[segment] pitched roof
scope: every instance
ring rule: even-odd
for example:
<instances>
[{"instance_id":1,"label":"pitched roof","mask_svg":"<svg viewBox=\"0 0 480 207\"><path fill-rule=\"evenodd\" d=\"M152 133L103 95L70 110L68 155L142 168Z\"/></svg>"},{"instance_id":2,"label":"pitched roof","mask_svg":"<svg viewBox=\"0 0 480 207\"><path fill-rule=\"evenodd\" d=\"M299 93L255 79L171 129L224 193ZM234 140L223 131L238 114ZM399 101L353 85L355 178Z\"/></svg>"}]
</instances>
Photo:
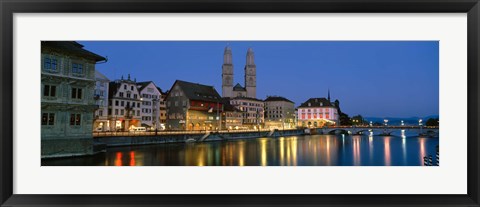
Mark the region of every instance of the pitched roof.
<instances>
[{"instance_id":1,"label":"pitched roof","mask_svg":"<svg viewBox=\"0 0 480 207\"><path fill-rule=\"evenodd\" d=\"M334 106L328 99L324 98L311 98L306 101L307 102L302 103L299 107L334 107Z\"/></svg>"},{"instance_id":2,"label":"pitched roof","mask_svg":"<svg viewBox=\"0 0 480 207\"><path fill-rule=\"evenodd\" d=\"M294 102L284 97L278 96L268 96L265 100L265 102L274 101L283 101L287 102L294 103Z\"/></svg>"},{"instance_id":3,"label":"pitched roof","mask_svg":"<svg viewBox=\"0 0 480 207\"><path fill-rule=\"evenodd\" d=\"M178 85L182 90L187 98L191 100L197 100L204 101L217 102L222 101L220 96L213 86L204 85L197 83L193 83L180 80L176 80L172 87L171 92L175 85Z\"/></svg>"},{"instance_id":4,"label":"pitched roof","mask_svg":"<svg viewBox=\"0 0 480 207\"><path fill-rule=\"evenodd\" d=\"M147 81L143 82L137 82L137 86L140 86L140 88L138 88L138 91L142 91L145 87L151 83L154 83L151 81Z\"/></svg>"},{"instance_id":5,"label":"pitched roof","mask_svg":"<svg viewBox=\"0 0 480 207\"><path fill-rule=\"evenodd\" d=\"M245 91L247 90L238 83L233 87L233 91Z\"/></svg>"},{"instance_id":6,"label":"pitched roof","mask_svg":"<svg viewBox=\"0 0 480 207\"><path fill-rule=\"evenodd\" d=\"M101 80L110 81L105 75L101 73L97 70L95 70L95 78Z\"/></svg>"},{"instance_id":7,"label":"pitched roof","mask_svg":"<svg viewBox=\"0 0 480 207\"><path fill-rule=\"evenodd\" d=\"M89 51L85 49L83 49L84 46L74 41L41 41L41 45L43 49L43 47L47 47L64 52L71 53L85 58L95 60L96 62L100 61L104 61L107 59L106 58L94 53Z\"/></svg>"}]
</instances>

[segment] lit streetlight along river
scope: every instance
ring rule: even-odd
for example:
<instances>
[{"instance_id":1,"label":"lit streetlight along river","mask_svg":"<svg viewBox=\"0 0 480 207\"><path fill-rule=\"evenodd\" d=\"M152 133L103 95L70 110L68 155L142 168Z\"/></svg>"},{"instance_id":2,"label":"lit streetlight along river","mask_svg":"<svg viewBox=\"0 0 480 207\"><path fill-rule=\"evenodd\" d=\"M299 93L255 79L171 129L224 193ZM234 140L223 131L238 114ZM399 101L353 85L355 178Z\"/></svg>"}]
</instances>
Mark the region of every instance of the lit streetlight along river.
<instances>
[{"instance_id":1,"label":"lit streetlight along river","mask_svg":"<svg viewBox=\"0 0 480 207\"><path fill-rule=\"evenodd\" d=\"M42 166L169 166L423 166L423 156L432 156L435 160L436 147L439 143L439 138L408 137L404 138L397 136L377 136L323 135L309 135L285 137L248 139L194 143L179 143L123 147L107 148L107 152L98 154L93 156L42 160Z\"/></svg>"}]
</instances>

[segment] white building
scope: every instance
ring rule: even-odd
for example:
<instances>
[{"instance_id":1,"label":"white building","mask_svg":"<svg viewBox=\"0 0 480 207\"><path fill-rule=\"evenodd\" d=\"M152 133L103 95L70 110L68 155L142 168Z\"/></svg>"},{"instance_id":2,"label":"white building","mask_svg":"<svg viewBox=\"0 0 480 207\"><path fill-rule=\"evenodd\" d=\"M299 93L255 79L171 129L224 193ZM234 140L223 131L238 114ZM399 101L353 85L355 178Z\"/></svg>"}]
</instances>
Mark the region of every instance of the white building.
<instances>
[{"instance_id":1,"label":"white building","mask_svg":"<svg viewBox=\"0 0 480 207\"><path fill-rule=\"evenodd\" d=\"M131 80L128 74L128 79L124 81L123 77L119 80L114 81L109 83L109 100L108 113L110 124L110 129L114 131L126 131L131 130L135 127L141 127L141 101L136 82Z\"/></svg>"},{"instance_id":2,"label":"white building","mask_svg":"<svg viewBox=\"0 0 480 207\"><path fill-rule=\"evenodd\" d=\"M242 115L243 121L242 126L247 128L254 129L263 128L264 122L264 102L261 100L255 98L245 97L235 97L230 99L230 104L232 105L241 111L242 111Z\"/></svg>"},{"instance_id":3,"label":"white building","mask_svg":"<svg viewBox=\"0 0 480 207\"><path fill-rule=\"evenodd\" d=\"M160 105L162 96L161 92L157 86L151 81L145 82L138 82L137 87L140 94L141 100L141 125L145 127L149 130L160 130L165 128L161 126Z\"/></svg>"},{"instance_id":4,"label":"white building","mask_svg":"<svg viewBox=\"0 0 480 207\"><path fill-rule=\"evenodd\" d=\"M109 89L108 88L110 80L104 75L97 70L95 72L95 87L94 96L95 104L99 107L95 110L94 119L93 130L98 132L99 131L110 131L110 126L108 120L108 93Z\"/></svg>"},{"instance_id":5,"label":"white building","mask_svg":"<svg viewBox=\"0 0 480 207\"><path fill-rule=\"evenodd\" d=\"M339 125L338 101L332 103L329 99L323 98L310 98L305 102L301 104L298 108L298 126L301 127L315 128L320 127L332 125Z\"/></svg>"}]
</instances>

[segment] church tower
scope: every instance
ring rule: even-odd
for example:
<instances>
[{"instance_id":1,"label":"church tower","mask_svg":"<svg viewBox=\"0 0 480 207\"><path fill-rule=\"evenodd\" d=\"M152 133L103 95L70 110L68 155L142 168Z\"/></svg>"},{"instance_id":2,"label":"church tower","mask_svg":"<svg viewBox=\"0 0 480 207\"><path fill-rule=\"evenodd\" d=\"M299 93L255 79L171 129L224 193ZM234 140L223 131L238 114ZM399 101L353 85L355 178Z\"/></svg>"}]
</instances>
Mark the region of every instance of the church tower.
<instances>
[{"instance_id":1,"label":"church tower","mask_svg":"<svg viewBox=\"0 0 480 207\"><path fill-rule=\"evenodd\" d=\"M233 77L234 73L233 72L232 53L231 48L227 46L225 49L224 54L224 59L222 67L222 97L233 97Z\"/></svg>"},{"instance_id":2,"label":"church tower","mask_svg":"<svg viewBox=\"0 0 480 207\"><path fill-rule=\"evenodd\" d=\"M254 53L252 48L249 48L247 52L245 70L245 88L247 92L247 97L256 98L256 66L254 60Z\"/></svg>"}]
</instances>

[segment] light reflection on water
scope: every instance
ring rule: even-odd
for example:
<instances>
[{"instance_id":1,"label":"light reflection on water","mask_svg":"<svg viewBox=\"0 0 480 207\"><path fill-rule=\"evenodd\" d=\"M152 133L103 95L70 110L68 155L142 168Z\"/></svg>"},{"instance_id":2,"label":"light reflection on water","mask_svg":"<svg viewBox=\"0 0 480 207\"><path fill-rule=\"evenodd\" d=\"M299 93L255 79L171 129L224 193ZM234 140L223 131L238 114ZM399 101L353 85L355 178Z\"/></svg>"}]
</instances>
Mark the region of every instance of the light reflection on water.
<instances>
[{"instance_id":1,"label":"light reflection on water","mask_svg":"<svg viewBox=\"0 0 480 207\"><path fill-rule=\"evenodd\" d=\"M439 142L439 138L427 138L396 136L388 137L373 136L312 135L308 136L298 136L274 138L266 138L196 143L184 143L153 145L126 147L108 148L106 153L88 157L42 160L42 165L103 165L126 166L298 166L419 166L423 165L423 157L431 155L435 157L435 149Z\"/></svg>"}]
</instances>

